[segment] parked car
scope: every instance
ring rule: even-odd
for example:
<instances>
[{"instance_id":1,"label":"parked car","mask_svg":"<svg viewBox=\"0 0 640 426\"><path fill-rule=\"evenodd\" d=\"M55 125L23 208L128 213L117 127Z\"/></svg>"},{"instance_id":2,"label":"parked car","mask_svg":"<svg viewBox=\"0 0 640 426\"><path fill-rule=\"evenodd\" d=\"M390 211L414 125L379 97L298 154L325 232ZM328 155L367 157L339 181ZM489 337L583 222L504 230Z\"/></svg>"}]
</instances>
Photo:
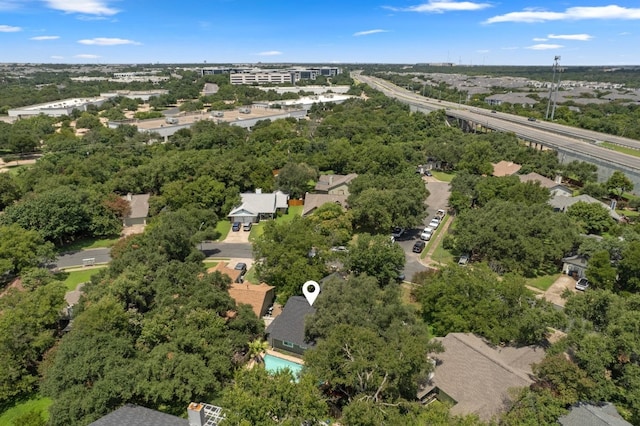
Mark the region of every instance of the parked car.
<instances>
[{"instance_id":1,"label":"parked car","mask_svg":"<svg viewBox=\"0 0 640 426\"><path fill-rule=\"evenodd\" d=\"M529 117L528 120L529 121L535 122L536 120L536 118L534 117Z\"/></svg>"},{"instance_id":2,"label":"parked car","mask_svg":"<svg viewBox=\"0 0 640 426\"><path fill-rule=\"evenodd\" d=\"M440 219L440 220L445 217L446 213L447 212L443 209L438 209L436 213L436 217Z\"/></svg>"},{"instance_id":3,"label":"parked car","mask_svg":"<svg viewBox=\"0 0 640 426\"><path fill-rule=\"evenodd\" d=\"M243 231L251 231L252 227L252 223L250 222L246 223L244 223L243 227Z\"/></svg>"},{"instance_id":4,"label":"parked car","mask_svg":"<svg viewBox=\"0 0 640 426\"><path fill-rule=\"evenodd\" d=\"M391 235L396 239L400 238L404 233L405 231L403 228L399 227L394 227Z\"/></svg>"},{"instance_id":5,"label":"parked car","mask_svg":"<svg viewBox=\"0 0 640 426\"><path fill-rule=\"evenodd\" d=\"M247 270L247 266L246 263L240 262L236 264L237 265L233 268L236 270L240 270L241 271L241 275L243 275L245 274Z\"/></svg>"},{"instance_id":6,"label":"parked car","mask_svg":"<svg viewBox=\"0 0 640 426\"><path fill-rule=\"evenodd\" d=\"M575 289L580 291L584 291L589 287L589 283L587 279L588 278L581 277L577 282L575 286Z\"/></svg>"},{"instance_id":7,"label":"parked car","mask_svg":"<svg viewBox=\"0 0 640 426\"><path fill-rule=\"evenodd\" d=\"M344 246L333 246L335 247L331 247L330 251L338 253L347 253L349 250Z\"/></svg>"},{"instance_id":8,"label":"parked car","mask_svg":"<svg viewBox=\"0 0 640 426\"><path fill-rule=\"evenodd\" d=\"M467 255L463 255L459 257L458 265L462 266L466 266L468 264L469 260L469 256Z\"/></svg>"},{"instance_id":9,"label":"parked car","mask_svg":"<svg viewBox=\"0 0 640 426\"><path fill-rule=\"evenodd\" d=\"M431 177L432 176L432 172L429 170L427 170L424 172L425 176Z\"/></svg>"},{"instance_id":10,"label":"parked car","mask_svg":"<svg viewBox=\"0 0 640 426\"><path fill-rule=\"evenodd\" d=\"M421 253L425 247L427 242L420 240L414 244L412 251L415 253Z\"/></svg>"},{"instance_id":11,"label":"parked car","mask_svg":"<svg viewBox=\"0 0 640 426\"><path fill-rule=\"evenodd\" d=\"M431 220L428 226L436 230L439 225L440 221L436 218L435 218Z\"/></svg>"},{"instance_id":12,"label":"parked car","mask_svg":"<svg viewBox=\"0 0 640 426\"><path fill-rule=\"evenodd\" d=\"M240 231L241 225L241 223L239 222L234 222L232 226L232 231L236 232Z\"/></svg>"},{"instance_id":13,"label":"parked car","mask_svg":"<svg viewBox=\"0 0 640 426\"><path fill-rule=\"evenodd\" d=\"M420 236L420 239L423 240L427 241L430 240L434 230L432 227L425 227Z\"/></svg>"}]
</instances>

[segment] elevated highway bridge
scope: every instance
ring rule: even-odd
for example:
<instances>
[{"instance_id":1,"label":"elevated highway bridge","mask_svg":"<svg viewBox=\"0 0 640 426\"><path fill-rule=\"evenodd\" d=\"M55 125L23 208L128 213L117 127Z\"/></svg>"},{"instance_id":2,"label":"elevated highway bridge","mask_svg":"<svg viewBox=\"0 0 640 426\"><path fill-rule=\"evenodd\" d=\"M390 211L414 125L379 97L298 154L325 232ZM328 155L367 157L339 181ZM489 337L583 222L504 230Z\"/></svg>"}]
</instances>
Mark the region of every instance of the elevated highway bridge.
<instances>
[{"instance_id":1,"label":"elevated highway bridge","mask_svg":"<svg viewBox=\"0 0 640 426\"><path fill-rule=\"evenodd\" d=\"M525 117L475 108L466 105L426 98L384 80L355 73L354 78L373 87L387 95L409 105L412 110L427 113L443 109L448 117L456 119L464 126L477 129L482 128L497 131L514 133L518 138L538 148L549 148L558 152L559 159L562 164L575 160L593 163L598 167L598 181L606 181L614 171L619 170L632 180L637 192L640 188L640 157L633 156L602 147L598 144L604 141L626 147L640 150L640 141L543 121L530 121Z\"/></svg>"}]
</instances>

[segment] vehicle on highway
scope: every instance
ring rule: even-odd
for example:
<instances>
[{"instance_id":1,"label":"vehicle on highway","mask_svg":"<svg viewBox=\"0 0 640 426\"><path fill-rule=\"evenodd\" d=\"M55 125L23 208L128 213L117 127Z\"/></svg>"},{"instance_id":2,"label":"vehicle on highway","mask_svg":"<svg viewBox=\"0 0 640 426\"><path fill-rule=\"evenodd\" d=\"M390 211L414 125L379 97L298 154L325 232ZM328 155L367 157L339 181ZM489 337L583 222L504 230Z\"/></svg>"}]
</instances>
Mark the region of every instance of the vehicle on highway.
<instances>
[{"instance_id":1,"label":"vehicle on highway","mask_svg":"<svg viewBox=\"0 0 640 426\"><path fill-rule=\"evenodd\" d=\"M252 227L252 223L250 222L246 223L244 223L243 227L243 231L251 231Z\"/></svg>"},{"instance_id":2,"label":"vehicle on highway","mask_svg":"<svg viewBox=\"0 0 640 426\"><path fill-rule=\"evenodd\" d=\"M237 232L240 231L241 225L241 223L239 222L234 222L232 226L232 230L233 232Z\"/></svg>"},{"instance_id":3,"label":"vehicle on highway","mask_svg":"<svg viewBox=\"0 0 640 426\"><path fill-rule=\"evenodd\" d=\"M426 242L421 240L418 241L417 240L412 249L412 251L415 253L421 253L425 247L426 246Z\"/></svg>"},{"instance_id":4,"label":"vehicle on highway","mask_svg":"<svg viewBox=\"0 0 640 426\"><path fill-rule=\"evenodd\" d=\"M423 240L427 241L430 240L434 230L434 228L430 227L425 227L420 236L420 239Z\"/></svg>"},{"instance_id":5,"label":"vehicle on highway","mask_svg":"<svg viewBox=\"0 0 640 426\"><path fill-rule=\"evenodd\" d=\"M497 111L495 110L491 110L491 113L497 113Z\"/></svg>"},{"instance_id":6,"label":"vehicle on highway","mask_svg":"<svg viewBox=\"0 0 640 426\"><path fill-rule=\"evenodd\" d=\"M529 117L528 120L529 121L535 122L536 120L536 118L534 117Z\"/></svg>"},{"instance_id":7,"label":"vehicle on highway","mask_svg":"<svg viewBox=\"0 0 640 426\"><path fill-rule=\"evenodd\" d=\"M575 289L580 291L584 291L589 287L589 283L587 279L588 278L582 277L577 282L575 286Z\"/></svg>"}]
</instances>

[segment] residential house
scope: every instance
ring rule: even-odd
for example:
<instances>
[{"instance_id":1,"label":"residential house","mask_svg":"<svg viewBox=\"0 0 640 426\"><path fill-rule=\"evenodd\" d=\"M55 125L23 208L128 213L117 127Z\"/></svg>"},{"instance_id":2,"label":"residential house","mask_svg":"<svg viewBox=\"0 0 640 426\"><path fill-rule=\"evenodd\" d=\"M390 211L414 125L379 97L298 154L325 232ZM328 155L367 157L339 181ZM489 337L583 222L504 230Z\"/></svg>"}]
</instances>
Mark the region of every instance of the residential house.
<instances>
[{"instance_id":1,"label":"residential house","mask_svg":"<svg viewBox=\"0 0 640 426\"><path fill-rule=\"evenodd\" d=\"M603 403L596 405L582 402L570 408L569 413L559 418L558 423L563 426L631 426L631 424L622 418L613 404L609 403Z\"/></svg>"},{"instance_id":2,"label":"residential house","mask_svg":"<svg viewBox=\"0 0 640 426\"><path fill-rule=\"evenodd\" d=\"M210 404L192 402L187 408L188 419L184 419L176 416L132 404L127 404L99 419L90 424L89 426L121 426L125 425L132 426L216 426L223 420L224 416L221 408Z\"/></svg>"},{"instance_id":3,"label":"residential house","mask_svg":"<svg viewBox=\"0 0 640 426\"><path fill-rule=\"evenodd\" d=\"M293 296L289 298L280 315L274 319L272 323L267 327L266 332L269 344L274 348L284 350L302 356L306 350L314 345L314 343L306 341L304 328L306 316L315 314L315 309L308 302L305 297L299 296Z\"/></svg>"},{"instance_id":4,"label":"residential house","mask_svg":"<svg viewBox=\"0 0 640 426\"><path fill-rule=\"evenodd\" d=\"M124 218L123 224L126 228L135 225L146 225L146 220L148 216L149 208L149 202L150 194L138 194L134 195L130 193L122 197L122 198L128 201L130 205L130 212L127 217Z\"/></svg>"},{"instance_id":5,"label":"residential house","mask_svg":"<svg viewBox=\"0 0 640 426\"><path fill-rule=\"evenodd\" d=\"M349 196L349 191L348 187L351 181L353 181L358 175L354 173L346 175L328 174L330 175L320 175L319 179L315 187L315 192L322 194L340 195Z\"/></svg>"},{"instance_id":6,"label":"residential house","mask_svg":"<svg viewBox=\"0 0 640 426\"><path fill-rule=\"evenodd\" d=\"M492 163L494 170L492 175L497 177L510 176L518 172L522 166L516 163L511 162L507 161L501 161L497 163Z\"/></svg>"},{"instance_id":7,"label":"residential house","mask_svg":"<svg viewBox=\"0 0 640 426\"><path fill-rule=\"evenodd\" d=\"M572 197L560 196L553 196L548 202L554 209L555 211L564 212L571 206L576 203L581 201L588 203L598 203L609 210L609 215L616 221L620 221L621 217L615 210L611 209L609 205L594 198L585 194L580 195Z\"/></svg>"},{"instance_id":8,"label":"residential house","mask_svg":"<svg viewBox=\"0 0 640 426\"><path fill-rule=\"evenodd\" d=\"M236 304L245 304L250 305L258 318L264 316L267 312L268 308L272 305L275 298L274 287L263 283L256 285L245 281L240 284L236 283L231 285L228 290L229 295L233 298Z\"/></svg>"},{"instance_id":9,"label":"residential house","mask_svg":"<svg viewBox=\"0 0 640 426\"><path fill-rule=\"evenodd\" d=\"M543 348L531 346L519 347L494 347L481 338L469 333L449 333L446 337L439 339L445 349L444 353L433 354L432 358L435 362L435 370L426 384L419 386L418 399L426 404L435 398L452 404L451 413L455 415L477 414L482 421L487 421L507 409L511 396L510 389L530 386L533 382L531 364L539 362L544 358Z\"/></svg>"},{"instance_id":10,"label":"residential house","mask_svg":"<svg viewBox=\"0 0 640 426\"><path fill-rule=\"evenodd\" d=\"M318 193L306 193L304 200L304 205L303 209L302 216L306 216L310 214L318 208L324 204L329 203L335 203L341 205L343 209L347 208L347 195L330 194Z\"/></svg>"},{"instance_id":11,"label":"residential house","mask_svg":"<svg viewBox=\"0 0 640 426\"><path fill-rule=\"evenodd\" d=\"M241 282L244 271L237 269L229 268L227 262L219 262L213 267L207 269L207 273L210 274L215 272L219 272L222 274L227 275L231 279L232 283L239 283Z\"/></svg>"},{"instance_id":12,"label":"residential house","mask_svg":"<svg viewBox=\"0 0 640 426\"><path fill-rule=\"evenodd\" d=\"M573 277L577 279L585 277L588 264L588 261L586 257L578 255L573 256L562 258L563 265L562 269L562 273Z\"/></svg>"},{"instance_id":13,"label":"residential house","mask_svg":"<svg viewBox=\"0 0 640 426\"><path fill-rule=\"evenodd\" d=\"M240 205L232 210L228 216L232 222L249 223L247 222L256 223L263 219L271 219L276 217L278 213L286 213L288 209L288 205L289 195L279 191L272 193L262 193L259 189L254 193L246 193L240 194L242 200Z\"/></svg>"},{"instance_id":14,"label":"residential house","mask_svg":"<svg viewBox=\"0 0 640 426\"><path fill-rule=\"evenodd\" d=\"M528 174L522 175L518 175L521 182L537 182L543 187L548 189L552 197L559 196L571 197L574 192L564 185L539 174L534 172Z\"/></svg>"}]
</instances>

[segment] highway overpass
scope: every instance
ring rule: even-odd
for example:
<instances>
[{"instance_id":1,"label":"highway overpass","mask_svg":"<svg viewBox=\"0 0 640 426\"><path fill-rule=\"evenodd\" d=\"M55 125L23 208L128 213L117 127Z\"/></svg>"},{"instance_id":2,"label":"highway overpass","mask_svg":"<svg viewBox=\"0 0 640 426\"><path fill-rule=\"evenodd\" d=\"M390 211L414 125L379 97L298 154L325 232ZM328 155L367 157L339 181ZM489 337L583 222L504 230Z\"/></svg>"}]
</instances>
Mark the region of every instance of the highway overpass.
<instances>
[{"instance_id":1,"label":"highway overpass","mask_svg":"<svg viewBox=\"0 0 640 426\"><path fill-rule=\"evenodd\" d=\"M466 123L472 127L481 127L497 131L514 133L517 137L530 143L534 146L550 148L558 152L560 162L565 163L576 160L597 164L599 181L606 181L616 169L624 172L634 183L636 194L640 189L640 157L628 155L599 146L600 142L605 141L640 150L640 141L624 138L543 121L530 121L524 117L481 109L455 103L426 98L384 80L355 73L354 78L373 87L387 95L409 105L413 111L431 112L444 109L447 116Z\"/></svg>"}]
</instances>

